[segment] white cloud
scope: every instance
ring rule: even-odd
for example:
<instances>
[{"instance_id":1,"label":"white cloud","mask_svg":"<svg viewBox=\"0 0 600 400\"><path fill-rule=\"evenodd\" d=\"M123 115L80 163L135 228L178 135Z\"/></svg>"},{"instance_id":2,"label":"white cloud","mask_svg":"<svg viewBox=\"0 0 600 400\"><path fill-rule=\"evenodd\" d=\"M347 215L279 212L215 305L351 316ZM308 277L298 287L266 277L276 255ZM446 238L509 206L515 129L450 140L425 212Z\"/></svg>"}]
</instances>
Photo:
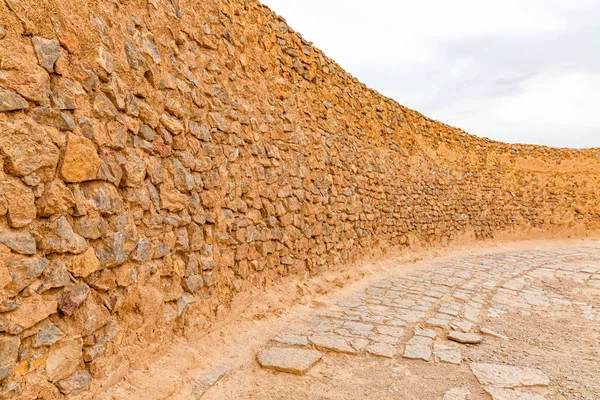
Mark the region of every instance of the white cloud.
<instances>
[{"instance_id":1,"label":"white cloud","mask_svg":"<svg viewBox=\"0 0 600 400\"><path fill-rule=\"evenodd\" d=\"M576 147L600 146L600 113L595 105L600 104L600 35L600 2L593 0L506 0L502 2L485 2L473 0L427 0L421 1L365 0L263 0L266 4L286 19L290 25L351 73L373 88L403 104L420 111L428 116L462 128L474 134L499 140Z\"/></svg>"},{"instance_id":2,"label":"white cloud","mask_svg":"<svg viewBox=\"0 0 600 400\"><path fill-rule=\"evenodd\" d=\"M486 104L480 104L476 113L460 117L460 110L467 105L453 104L438 110L441 119L450 119L460 126L470 125L476 132L487 132L487 136L504 141L537 143L565 147L590 147L599 145L600 114L597 109L600 102L600 92L590 89L594 87L600 88L600 74L575 73L567 75L539 75L525 81L523 91L513 96L507 97L480 99Z\"/></svg>"}]
</instances>

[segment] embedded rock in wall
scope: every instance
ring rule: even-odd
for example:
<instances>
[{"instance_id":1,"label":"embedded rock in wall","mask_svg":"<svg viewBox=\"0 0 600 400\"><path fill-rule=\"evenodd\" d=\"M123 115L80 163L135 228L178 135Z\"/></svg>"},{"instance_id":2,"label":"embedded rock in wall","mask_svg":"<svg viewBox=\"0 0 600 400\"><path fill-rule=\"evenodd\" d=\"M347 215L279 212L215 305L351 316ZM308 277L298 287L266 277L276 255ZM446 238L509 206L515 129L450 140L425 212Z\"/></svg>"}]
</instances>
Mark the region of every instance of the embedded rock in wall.
<instances>
[{"instance_id":1,"label":"embedded rock in wall","mask_svg":"<svg viewBox=\"0 0 600 400\"><path fill-rule=\"evenodd\" d=\"M600 229L600 161L597 150L573 150L499 143L471 136L406 108L365 87L290 28L285 21L254 0L180 0L176 11L171 0L79 1L75 9L69 1L38 2L25 0L0 2L0 374L2 397L30 399L75 396L86 398L145 344L167 343L170 336L205 328L213 319L224 316L236 293L259 287L281 276L312 274L351 263L375 250L421 243L435 245L467 236L483 239L505 232L591 232Z\"/></svg>"},{"instance_id":2,"label":"embedded rock in wall","mask_svg":"<svg viewBox=\"0 0 600 400\"><path fill-rule=\"evenodd\" d=\"M63 162L61 170L61 174L65 182L82 182L96 179L101 164L101 160L92 141L84 137L80 137L73 135L69 135L67 141Z\"/></svg>"}]
</instances>

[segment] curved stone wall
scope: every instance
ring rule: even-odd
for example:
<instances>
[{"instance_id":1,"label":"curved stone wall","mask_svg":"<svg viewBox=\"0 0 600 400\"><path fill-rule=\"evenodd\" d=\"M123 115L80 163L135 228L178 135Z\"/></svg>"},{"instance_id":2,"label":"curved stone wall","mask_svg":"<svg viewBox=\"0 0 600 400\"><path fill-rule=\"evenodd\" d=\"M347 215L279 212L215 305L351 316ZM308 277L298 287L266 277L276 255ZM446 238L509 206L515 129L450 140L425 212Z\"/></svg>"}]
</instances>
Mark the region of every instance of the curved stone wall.
<instances>
[{"instance_id":1,"label":"curved stone wall","mask_svg":"<svg viewBox=\"0 0 600 400\"><path fill-rule=\"evenodd\" d=\"M224 315L236 293L259 287L285 274L311 275L336 265L352 263L375 249L444 243L466 236L487 240L504 233L596 233L600 225L600 149L574 150L504 144L478 138L426 117L370 90L313 47L266 7L250 0L113 0L49 1L5 0L0 3L0 323L0 398L80 398L80 390L98 389L133 351L146 351L168 334L182 334L184 329L204 330L207 319Z\"/></svg>"}]
</instances>

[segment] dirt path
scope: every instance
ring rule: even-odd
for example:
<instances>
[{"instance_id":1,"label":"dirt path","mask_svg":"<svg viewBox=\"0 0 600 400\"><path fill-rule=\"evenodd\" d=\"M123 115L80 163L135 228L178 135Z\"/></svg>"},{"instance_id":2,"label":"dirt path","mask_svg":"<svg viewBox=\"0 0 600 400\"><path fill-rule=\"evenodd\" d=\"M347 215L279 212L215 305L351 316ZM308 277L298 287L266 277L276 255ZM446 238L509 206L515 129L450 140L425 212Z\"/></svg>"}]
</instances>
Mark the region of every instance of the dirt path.
<instances>
[{"instance_id":1,"label":"dirt path","mask_svg":"<svg viewBox=\"0 0 600 400\"><path fill-rule=\"evenodd\" d=\"M165 399L385 399L493 399L497 400L600 399L600 284L600 242L592 240L525 242L457 251L415 263L393 258L365 267L372 272L363 279L329 294L307 293L302 304L277 309L270 301L259 302L236 321L222 327L202 338L184 340L174 345L169 353L143 370L133 370L118 384L96 397L102 400ZM262 369L256 359L257 352L270 348L319 350L323 359L302 376ZM447 334L454 332L470 332L484 339L481 344L461 344L448 340Z\"/></svg>"}]
</instances>

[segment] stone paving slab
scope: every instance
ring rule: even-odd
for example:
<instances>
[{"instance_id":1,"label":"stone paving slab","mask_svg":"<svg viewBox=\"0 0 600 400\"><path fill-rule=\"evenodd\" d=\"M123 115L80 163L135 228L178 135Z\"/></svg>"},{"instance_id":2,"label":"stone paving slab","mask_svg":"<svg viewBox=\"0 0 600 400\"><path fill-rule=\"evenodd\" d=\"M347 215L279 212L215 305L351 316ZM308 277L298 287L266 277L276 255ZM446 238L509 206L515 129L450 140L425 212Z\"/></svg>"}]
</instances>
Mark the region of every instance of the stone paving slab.
<instances>
[{"instance_id":1,"label":"stone paving slab","mask_svg":"<svg viewBox=\"0 0 600 400\"><path fill-rule=\"evenodd\" d=\"M466 333L462 332L452 331L447 336L447 338L453 341L464 344L479 344L483 341L483 337L479 335L475 334Z\"/></svg>"},{"instance_id":2,"label":"stone paving slab","mask_svg":"<svg viewBox=\"0 0 600 400\"><path fill-rule=\"evenodd\" d=\"M322 358L322 354L319 351L290 348L271 348L260 351L257 356L257 360L263 368L300 375L305 373Z\"/></svg>"},{"instance_id":3,"label":"stone paving slab","mask_svg":"<svg viewBox=\"0 0 600 400\"><path fill-rule=\"evenodd\" d=\"M171 400L198 400L202 398L210 388L214 385L230 371L232 367L230 364L224 364L215 370L207 373L201 373L199 377L195 381L193 385L189 386L189 390L180 393Z\"/></svg>"},{"instance_id":4,"label":"stone paving slab","mask_svg":"<svg viewBox=\"0 0 600 400\"><path fill-rule=\"evenodd\" d=\"M498 388L488 387L484 389L492 398L492 400L547 400L544 396L538 394L523 392L519 392L512 389L506 389Z\"/></svg>"},{"instance_id":5,"label":"stone paving slab","mask_svg":"<svg viewBox=\"0 0 600 400\"><path fill-rule=\"evenodd\" d=\"M510 312L526 316L537 311L549 311L576 306L588 320L600 321L600 306L573 301L549 290L543 283L548 280L569 279L595 288L600 280L600 268L592 267L600 262L600 250L592 247L550 250L526 250L459 257L432 262L428 267L414 271L400 273L381 280L325 309L320 309L287 327L272 341L296 348L317 349L325 354L329 352L388 358L402 357L408 362L415 360L459 364L463 363L461 348L464 344L476 346L484 340L484 335L495 341L511 339L480 324L486 319L495 318ZM544 400L543 396L514 388L549 385L550 380L542 370L517 366L497 364L474 363L469 366L480 383L494 400ZM444 394L444 399L463 399L469 396L462 388L456 388Z\"/></svg>"},{"instance_id":6,"label":"stone paving slab","mask_svg":"<svg viewBox=\"0 0 600 400\"><path fill-rule=\"evenodd\" d=\"M548 377L541 370L532 368L523 368L507 365L477 363L471 363L470 368L482 385L504 388L511 388L525 386L545 386L549 385L550 381Z\"/></svg>"},{"instance_id":7,"label":"stone paving slab","mask_svg":"<svg viewBox=\"0 0 600 400\"><path fill-rule=\"evenodd\" d=\"M462 358L461 349L456 346L442 343L435 343L433 349L433 353L439 361L458 365L462 363Z\"/></svg>"},{"instance_id":8,"label":"stone paving slab","mask_svg":"<svg viewBox=\"0 0 600 400\"><path fill-rule=\"evenodd\" d=\"M458 388L455 388L451 389L444 394L443 400L469 400L471 395L471 393L468 388L462 387Z\"/></svg>"},{"instance_id":9,"label":"stone paving slab","mask_svg":"<svg viewBox=\"0 0 600 400\"><path fill-rule=\"evenodd\" d=\"M316 335L308 337L308 339L317 349L326 350L337 352L353 354L357 352L357 350L351 346L347 339L335 336L323 336Z\"/></svg>"},{"instance_id":10,"label":"stone paving slab","mask_svg":"<svg viewBox=\"0 0 600 400\"><path fill-rule=\"evenodd\" d=\"M366 349L367 353L377 356L392 358L395 356L396 352L395 347L389 344L383 343L374 343L367 346Z\"/></svg>"}]
</instances>

